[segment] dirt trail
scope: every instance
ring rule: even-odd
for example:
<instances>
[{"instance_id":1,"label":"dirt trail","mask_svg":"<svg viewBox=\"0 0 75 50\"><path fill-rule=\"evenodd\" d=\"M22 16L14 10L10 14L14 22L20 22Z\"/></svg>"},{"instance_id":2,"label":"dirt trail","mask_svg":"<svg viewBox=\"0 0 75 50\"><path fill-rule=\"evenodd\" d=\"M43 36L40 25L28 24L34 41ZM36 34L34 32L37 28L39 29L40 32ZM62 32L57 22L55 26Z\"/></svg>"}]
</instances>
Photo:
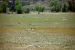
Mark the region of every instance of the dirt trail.
<instances>
[{"instance_id":1,"label":"dirt trail","mask_svg":"<svg viewBox=\"0 0 75 50\"><path fill-rule=\"evenodd\" d=\"M59 32L68 33L75 33L75 28L42 28L38 29L40 28L36 28L24 29L11 29L7 28L9 29L0 29L0 32L13 32L25 30L31 30L40 31L53 32L58 32L61 33Z\"/></svg>"}]
</instances>

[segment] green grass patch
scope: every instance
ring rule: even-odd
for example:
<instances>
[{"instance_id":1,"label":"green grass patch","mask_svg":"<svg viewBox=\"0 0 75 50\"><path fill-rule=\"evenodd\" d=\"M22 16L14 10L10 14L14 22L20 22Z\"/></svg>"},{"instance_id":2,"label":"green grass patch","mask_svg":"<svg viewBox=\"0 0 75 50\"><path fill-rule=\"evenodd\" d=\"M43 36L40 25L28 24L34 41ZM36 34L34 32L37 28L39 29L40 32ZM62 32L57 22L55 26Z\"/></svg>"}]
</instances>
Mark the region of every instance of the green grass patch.
<instances>
[{"instance_id":1,"label":"green grass patch","mask_svg":"<svg viewBox=\"0 0 75 50\"><path fill-rule=\"evenodd\" d=\"M26 28L37 27L68 27L66 26L70 27L74 27L75 25L75 14L73 13L52 13L50 14L38 14L40 15L36 14L1 14L0 17L0 23L1 25L0 26L3 25L6 27L12 27L14 26L16 28L23 28L28 27ZM11 26L11 25L12 25L13 26Z\"/></svg>"}]
</instances>

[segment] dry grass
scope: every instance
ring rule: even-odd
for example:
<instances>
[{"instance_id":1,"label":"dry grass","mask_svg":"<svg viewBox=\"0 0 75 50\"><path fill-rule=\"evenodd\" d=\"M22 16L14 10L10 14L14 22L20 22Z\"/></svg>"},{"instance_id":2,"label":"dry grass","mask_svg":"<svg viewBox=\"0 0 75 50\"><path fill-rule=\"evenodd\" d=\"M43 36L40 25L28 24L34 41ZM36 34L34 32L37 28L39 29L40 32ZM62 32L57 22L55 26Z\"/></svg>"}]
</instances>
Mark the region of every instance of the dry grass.
<instances>
[{"instance_id":1,"label":"dry grass","mask_svg":"<svg viewBox=\"0 0 75 50\"><path fill-rule=\"evenodd\" d=\"M43 13L39 14L39 15L35 13L36 14L30 13L32 14L0 14L0 50L75 50L75 13Z\"/></svg>"}]
</instances>

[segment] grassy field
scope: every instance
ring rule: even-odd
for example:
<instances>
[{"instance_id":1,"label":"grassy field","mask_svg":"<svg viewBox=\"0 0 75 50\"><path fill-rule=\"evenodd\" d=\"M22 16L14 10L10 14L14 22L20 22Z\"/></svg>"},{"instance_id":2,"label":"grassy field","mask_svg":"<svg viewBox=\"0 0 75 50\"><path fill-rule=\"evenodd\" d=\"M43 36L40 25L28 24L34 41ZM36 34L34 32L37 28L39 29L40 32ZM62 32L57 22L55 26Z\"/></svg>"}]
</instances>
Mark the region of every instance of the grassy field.
<instances>
[{"instance_id":1,"label":"grassy field","mask_svg":"<svg viewBox=\"0 0 75 50\"><path fill-rule=\"evenodd\" d=\"M74 50L75 48L75 13L47 13L35 14L31 13L33 14L0 14L0 50Z\"/></svg>"}]
</instances>

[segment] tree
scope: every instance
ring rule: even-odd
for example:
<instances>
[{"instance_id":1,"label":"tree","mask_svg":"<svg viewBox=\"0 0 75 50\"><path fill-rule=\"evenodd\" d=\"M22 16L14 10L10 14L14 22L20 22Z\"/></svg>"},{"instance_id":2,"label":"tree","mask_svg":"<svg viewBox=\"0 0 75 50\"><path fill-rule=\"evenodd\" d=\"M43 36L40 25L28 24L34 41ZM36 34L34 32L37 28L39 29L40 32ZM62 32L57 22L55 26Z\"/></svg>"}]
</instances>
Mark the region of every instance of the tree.
<instances>
[{"instance_id":1,"label":"tree","mask_svg":"<svg viewBox=\"0 0 75 50\"><path fill-rule=\"evenodd\" d=\"M61 4L60 0L51 0L50 3L50 7L51 11L56 11L57 12L61 11Z\"/></svg>"},{"instance_id":2,"label":"tree","mask_svg":"<svg viewBox=\"0 0 75 50\"><path fill-rule=\"evenodd\" d=\"M1 3L2 8L2 12L5 13L6 13L7 10L5 9L7 9L8 1L9 0L3 0L2 5Z\"/></svg>"},{"instance_id":3,"label":"tree","mask_svg":"<svg viewBox=\"0 0 75 50\"><path fill-rule=\"evenodd\" d=\"M75 0L69 0L68 3L69 3L69 7L70 11L71 11L75 12Z\"/></svg>"},{"instance_id":4,"label":"tree","mask_svg":"<svg viewBox=\"0 0 75 50\"><path fill-rule=\"evenodd\" d=\"M14 10L15 12L15 0L12 0L12 2L8 1L8 4L9 10L13 12Z\"/></svg>"},{"instance_id":5,"label":"tree","mask_svg":"<svg viewBox=\"0 0 75 50\"><path fill-rule=\"evenodd\" d=\"M69 11L69 4L66 2L64 2L62 6L62 12L66 12Z\"/></svg>"}]
</instances>

